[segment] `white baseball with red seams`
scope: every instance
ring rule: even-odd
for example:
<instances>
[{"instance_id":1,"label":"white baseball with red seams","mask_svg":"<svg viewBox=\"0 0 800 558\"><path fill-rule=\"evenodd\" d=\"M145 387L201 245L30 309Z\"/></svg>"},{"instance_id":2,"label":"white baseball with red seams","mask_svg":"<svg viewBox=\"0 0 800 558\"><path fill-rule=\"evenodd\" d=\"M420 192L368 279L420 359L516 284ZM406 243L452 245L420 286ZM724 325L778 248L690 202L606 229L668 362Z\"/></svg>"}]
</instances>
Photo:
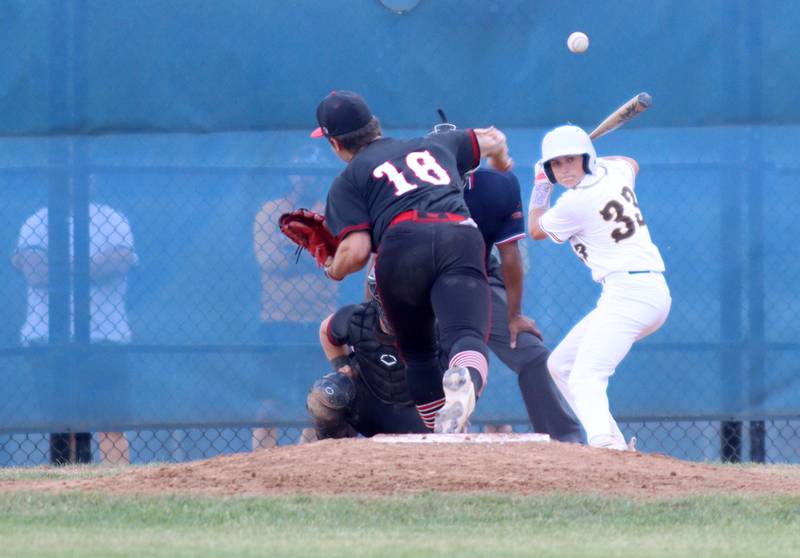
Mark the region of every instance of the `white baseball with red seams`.
<instances>
[{"instance_id":1,"label":"white baseball with red seams","mask_svg":"<svg viewBox=\"0 0 800 558\"><path fill-rule=\"evenodd\" d=\"M589 43L589 37L583 32L577 31L570 34L567 41L567 45L570 51L574 53L584 53L588 49Z\"/></svg>"}]
</instances>

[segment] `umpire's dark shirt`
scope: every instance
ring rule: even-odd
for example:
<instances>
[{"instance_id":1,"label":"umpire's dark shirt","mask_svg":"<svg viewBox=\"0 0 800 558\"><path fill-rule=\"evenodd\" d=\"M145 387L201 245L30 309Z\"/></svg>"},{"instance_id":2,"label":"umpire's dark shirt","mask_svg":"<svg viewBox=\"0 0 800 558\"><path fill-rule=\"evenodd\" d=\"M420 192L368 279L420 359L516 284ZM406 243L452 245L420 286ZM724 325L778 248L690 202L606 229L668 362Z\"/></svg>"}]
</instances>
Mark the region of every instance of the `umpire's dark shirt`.
<instances>
[{"instance_id":1,"label":"umpire's dark shirt","mask_svg":"<svg viewBox=\"0 0 800 558\"><path fill-rule=\"evenodd\" d=\"M481 168L468 176L468 182L464 191L464 198L471 214L484 238L487 257L494 245L516 241L526 236L519 181L513 173Z\"/></svg>"}]
</instances>

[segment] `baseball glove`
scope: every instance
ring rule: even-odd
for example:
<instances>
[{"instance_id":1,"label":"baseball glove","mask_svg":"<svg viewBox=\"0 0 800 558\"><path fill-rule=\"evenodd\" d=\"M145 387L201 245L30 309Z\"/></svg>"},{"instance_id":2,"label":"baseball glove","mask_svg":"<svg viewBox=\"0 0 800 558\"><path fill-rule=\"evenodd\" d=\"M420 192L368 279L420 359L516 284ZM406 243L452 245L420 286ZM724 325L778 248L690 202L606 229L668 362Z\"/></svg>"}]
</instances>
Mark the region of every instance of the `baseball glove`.
<instances>
[{"instance_id":1,"label":"baseball glove","mask_svg":"<svg viewBox=\"0 0 800 558\"><path fill-rule=\"evenodd\" d=\"M339 243L326 225L324 216L308 209L302 208L281 215L278 222L281 232L300 248L305 249L310 253L320 267L324 266L328 258L334 256Z\"/></svg>"}]
</instances>

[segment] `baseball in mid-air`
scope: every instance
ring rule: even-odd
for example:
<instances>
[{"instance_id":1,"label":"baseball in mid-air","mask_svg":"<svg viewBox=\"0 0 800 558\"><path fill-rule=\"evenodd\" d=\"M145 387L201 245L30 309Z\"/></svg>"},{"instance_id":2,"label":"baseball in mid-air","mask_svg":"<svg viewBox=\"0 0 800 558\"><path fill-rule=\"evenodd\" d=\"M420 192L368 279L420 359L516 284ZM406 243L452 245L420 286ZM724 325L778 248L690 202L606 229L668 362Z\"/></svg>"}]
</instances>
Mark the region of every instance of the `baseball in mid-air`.
<instances>
[{"instance_id":1,"label":"baseball in mid-air","mask_svg":"<svg viewBox=\"0 0 800 558\"><path fill-rule=\"evenodd\" d=\"M589 44L589 37L583 32L577 31L570 34L567 41L567 46L571 52L580 54L585 52L588 48Z\"/></svg>"}]
</instances>

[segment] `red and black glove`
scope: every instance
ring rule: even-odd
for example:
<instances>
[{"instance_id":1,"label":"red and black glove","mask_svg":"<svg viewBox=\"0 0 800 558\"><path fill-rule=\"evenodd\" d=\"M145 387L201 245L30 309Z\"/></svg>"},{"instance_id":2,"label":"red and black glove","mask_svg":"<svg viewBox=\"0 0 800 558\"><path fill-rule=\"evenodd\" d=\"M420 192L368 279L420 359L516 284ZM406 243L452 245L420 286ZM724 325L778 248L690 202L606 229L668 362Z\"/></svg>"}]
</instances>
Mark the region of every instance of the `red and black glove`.
<instances>
[{"instance_id":1,"label":"red and black glove","mask_svg":"<svg viewBox=\"0 0 800 558\"><path fill-rule=\"evenodd\" d=\"M320 267L324 267L328 258L334 256L339 243L326 225L324 216L308 209L302 208L281 215L278 222L281 232L297 245L310 253Z\"/></svg>"}]
</instances>

